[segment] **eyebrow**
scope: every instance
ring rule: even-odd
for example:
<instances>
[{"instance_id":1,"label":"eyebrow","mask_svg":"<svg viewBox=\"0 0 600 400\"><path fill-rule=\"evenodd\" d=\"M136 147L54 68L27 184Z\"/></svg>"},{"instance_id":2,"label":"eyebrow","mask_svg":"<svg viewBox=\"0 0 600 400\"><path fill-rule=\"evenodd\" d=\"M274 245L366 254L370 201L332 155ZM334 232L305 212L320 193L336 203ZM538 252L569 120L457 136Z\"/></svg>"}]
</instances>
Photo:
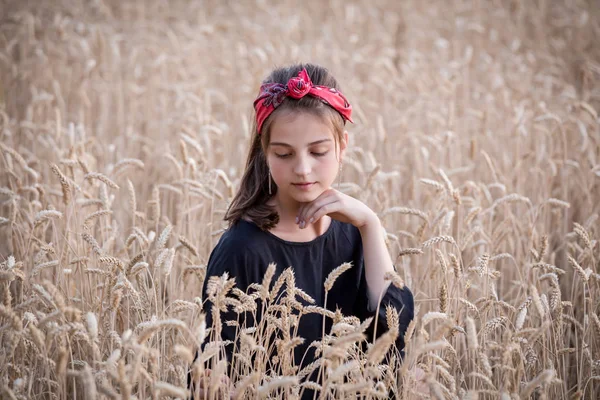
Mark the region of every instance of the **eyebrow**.
<instances>
[{"instance_id":1,"label":"eyebrow","mask_svg":"<svg viewBox=\"0 0 600 400\"><path fill-rule=\"evenodd\" d=\"M294 147L289 144L281 142L271 142L269 145L269 146L276 145L288 147ZM327 138L329 139L323 139L312 142L308 144L309 146L322 143L325 142L331 141L331 139Z\"/></svg>"}]
</instances>

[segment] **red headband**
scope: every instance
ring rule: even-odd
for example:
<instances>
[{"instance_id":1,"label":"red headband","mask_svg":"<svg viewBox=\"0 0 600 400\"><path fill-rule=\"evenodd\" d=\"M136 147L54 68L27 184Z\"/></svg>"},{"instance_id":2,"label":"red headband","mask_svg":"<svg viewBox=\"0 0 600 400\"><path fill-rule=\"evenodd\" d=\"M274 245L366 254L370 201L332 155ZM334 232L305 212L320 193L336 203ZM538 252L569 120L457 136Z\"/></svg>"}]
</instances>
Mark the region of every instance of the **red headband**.
<instances>
[{"instance_id":1,"label":"red headband","mask_svg":"<svg viewBox=\"0 0 600 400\"><path fill-rule=\"evenodd\" d=\"M344 120L352 122L351 115L352 108L342 93L335 89L325 86L315 85L314 86L305 68L299 72L298 76L290 79L286 85L278 83L267 83L262 85L260 89L260 94L254 102L256 113L258 134L260 134L263 123L267 118L283 101L286 96L296 99L299 99L308 94L319 99L326 104L330 106L340 113Z\"/></svg>"}]
</instances>

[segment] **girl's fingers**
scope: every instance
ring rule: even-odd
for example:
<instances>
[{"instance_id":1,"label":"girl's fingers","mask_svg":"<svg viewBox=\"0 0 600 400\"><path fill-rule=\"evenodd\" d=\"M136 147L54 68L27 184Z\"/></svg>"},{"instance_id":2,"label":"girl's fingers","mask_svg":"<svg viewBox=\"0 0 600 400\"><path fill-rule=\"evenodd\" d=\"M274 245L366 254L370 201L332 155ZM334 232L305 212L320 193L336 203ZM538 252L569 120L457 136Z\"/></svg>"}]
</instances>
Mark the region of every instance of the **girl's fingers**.
<instances>
[{"instance_id":1,"label":"girl's fingers","mask_svg":"<svg viewBox=\"0 0 600 400\"><path fill-rule=\"evenodd\" d=\"M333 212L338 211L338 203L336 202L331 202L333 203L326 204L322 206L322 207L315 211L315 213L311 215L309 215L309 219L308 223L313 223L315 222L325 215L326 215Z\"/></svg>"},{"instance_id":2,"label":"girl's fingers","mask_svg":"<svg viewBox=\"0 0 600 400\"><path fill-rule=\"evenodd\" d=\"M302 206L302 210L299 214L299 220L300 228L305 227L308 223L308 217L317 209L326 203L330 199L324 198L318 198L312 202Z\"/></svg>"},{"instance_id":3,"label":"girl's fingers","mask_svg":"<svg viewBox=\"0 0 600 400\"><path fill-rule=\"evenodd\" d=\"M297 220L297 224L300 225L304 219L304 216L305 212L312 203L313 202L309 203L308 203L301 205L298 211Z\"/></svg>"},{"instance_id":4,"label":"girl's fingers","mask_svg":"<svg viewBox=\"0 0 600 400\"><path fill-rule=\"evenodd\" d=\"M305 206L303 205L301 205L298 211L298 213L296 217L296 224L300 224L302 213Z\"/></svg>"},{"instance_id":5,"label":"girl's fingers","mask_svg":"<svg viewBox=\"0 0 600 400\"><path fill-rule=\"evenodd\" d=\"M307 203L302 204L299 209L298 211L297 220L298 218L297 224L300 224L304 217L306 211L313 203L318 200L318 198L313 201L314 202Z\"/></svg>"},{"instance_id":6,"label":"girl's fingers","mask_svg":"<svg viewBox=\"0 0 600 400\"><path fill-rule=\"evenodd\" d=\"M330 212L334 210L331 205L338 202L337 198L330 198L332 197L321 200L317 203L313 204L310 208L306 210L304 218L305 225L300 227L302 228L311 223L314 223L317 219ZM315 214L320 210L325 210L321 214L317 216Z\"/></svg>"},{"instance_id":7,"label":"girl's fingers","mask_svg":"<svg viewBox=\"0 0 600 400\"><path fill-rule=\"evenodd\" d=\"M318 204L324 200L330 197L331 197L332 193L334 193L329 190L326 190L314 200L311 202L302 204L299 209L298 214L298 223L299 223L303 220L307 223L306 215L307 217L308 210L316 204Z\"/></svg>"},{"instance_id":8,"label":"girl's fingers","mask_svg":"<svg viewBox=\"0 0 600 400\"><path fill-rule=\"evenodd\" d=\"M332 196L328 198L328 199L307 212L306 217L307 223L313 223L323 216L333 212L338 211L343 207L340 199L336 196ZM308 222L311 220L312 218L312 222Z\"/></svg>"},{"instance_id":9,"label":"girl's fingers","mask_svg":"<svg viewBox=\"0 0 600 400\"><path fill-rule=\"evenodd\" d=\"M321 195L311 202L303 204L299 209L297 219L297 223L302 227L308 225L308 221L310 217L314 211L323 205L327 204L333 200L337 199L335 192L329 191L324 191ZM304 221L304 225L302 225L302 221Z\"/></svg>"},{"instance_id":10,"label":"girl's fingers","mask_svg":"<svg viewBox=\"0 0 600 400\"><path fill-rule=\"evenodd\" d=\"M305 223L306 223L305 216L306 213L309 208L314 202L312 202L301 206L301 209L299 210L298 219L298 223L302 229L302 224Z\"/></svg>"}]
</instances>

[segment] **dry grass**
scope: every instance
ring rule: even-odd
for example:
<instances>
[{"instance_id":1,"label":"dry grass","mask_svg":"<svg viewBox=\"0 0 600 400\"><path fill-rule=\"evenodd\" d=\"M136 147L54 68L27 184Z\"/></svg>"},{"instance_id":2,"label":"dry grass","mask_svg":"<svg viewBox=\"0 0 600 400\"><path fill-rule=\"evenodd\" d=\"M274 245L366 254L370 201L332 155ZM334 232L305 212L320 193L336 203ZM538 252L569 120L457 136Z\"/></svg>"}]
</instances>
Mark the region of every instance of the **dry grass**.
<instances>
[{"instance_id":1,"label":"dry grass","mask_svg":"<svg viewBox=\"0 0 600 400\"><path fill-rule=\"evenodd\" d=\"M600 199L600 48L600 16L594 1L433 1L305 2L299 9L290 1L229 4L218 2L123 2L100 0L82 6L59 0L37 4L4 0L0 20L0 376L1 398L181 398L187 395L186 378L189 367L197 377L210 365L211 396L223 396L221 342L211 342L194 365L190 363L200 342L220 329L203 324L205 311L200 292L208 257L224 227L222 216L240 178L252 114L251 104L261 79L273 65L308 59L327 65L337 77L356 111L341 189L367 203L381 216L398 275L415 293L417 314L406 335L406 357L381 364L398 330L391 329L363 353L364 323L314 306L303 306L297 299L307 300L290 271L275 283L270 276L247 293L239 292L228 277L212 278L211 293L218 308L253 313L259 303L266 314L258 327L240 327L240 353L235 357L231 388L235 397L292 398L309 387L329 398L385 398L390 390L403 398L417 398L412 367L422 368L431 398L594 398L600 374L600 255L598 250ZM299 371L288 360L301 339L293 335L299 316L313 311L334 320L333 329L315 346L321 359ZM323 387L300 380L318 368L324 375ZM284 340L269 343L265 338L280 330Z\"/></svg>"}]
</instances>

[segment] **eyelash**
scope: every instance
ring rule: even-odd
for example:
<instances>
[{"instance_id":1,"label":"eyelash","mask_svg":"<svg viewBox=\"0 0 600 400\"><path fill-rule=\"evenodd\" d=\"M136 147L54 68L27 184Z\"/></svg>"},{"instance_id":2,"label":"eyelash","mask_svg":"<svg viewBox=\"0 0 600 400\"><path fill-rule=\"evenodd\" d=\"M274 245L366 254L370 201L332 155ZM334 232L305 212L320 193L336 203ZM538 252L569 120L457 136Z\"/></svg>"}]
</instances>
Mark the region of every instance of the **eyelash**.
<instances>
[{"instance_id":1,"label":"eyelash","mask_svg":"<svg viewBox=\"0 0 600 400\"><path fill-rule=\"evenodd\" d=\"M320 153L312 152L312 154L318 157L320 157L325 156L328 152L329 151L324 151L326 152ZM274 154L279 158L283 158L281 159L287 158L291 155L289 154L280 155L276 153Z\"/></svg>"}]
</instances>

